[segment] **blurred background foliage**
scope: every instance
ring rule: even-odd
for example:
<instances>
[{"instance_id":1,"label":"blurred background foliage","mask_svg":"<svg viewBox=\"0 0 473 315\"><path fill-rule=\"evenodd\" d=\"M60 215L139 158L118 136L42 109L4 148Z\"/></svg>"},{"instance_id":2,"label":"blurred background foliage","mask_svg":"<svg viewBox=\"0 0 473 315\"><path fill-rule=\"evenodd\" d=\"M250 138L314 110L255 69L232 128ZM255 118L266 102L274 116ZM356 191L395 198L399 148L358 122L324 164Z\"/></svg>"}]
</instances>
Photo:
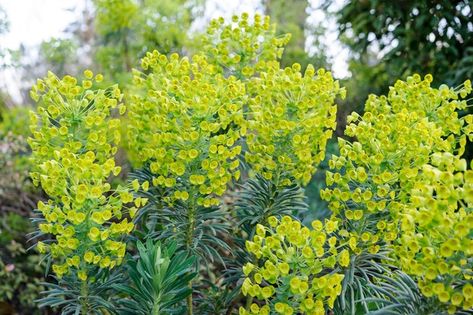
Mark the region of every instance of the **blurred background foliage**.
<instances>
[{"instance_id":1,"label":"blurred background foliage","mask_svg":"<svg viewBox=\"0 0 473 315\"><path fill-rule=\"evenodd\" d=\"M473 30L472 9L471 1L467 0L458 1L454 0L420 1L403 0L397 1L364 0L347 2L336 14L340 35L343 41L353 52L353 59L363 64L379 67L386 73L386 77L382 78L390 84L397 79L415 73L431 73L437 82L452 85L457 85L473 75L473 38L471 34ZM379 57L374 60L373 53Z\"/></svg>"},{"instance_id":2,"label":"blurred background foliage","mask_svg":"<svg viewBox=\"0 0 473 315\"><path fill-rule=\"evenodd\" d=\"M87 0L81 15L65 29L63 37L47 39L37 47L37 54L31 54L25 47L13 50L0 46L0 73L13 70L19 77L20 100L9 95L13 92L0 82L0 314L40 314L33 303L42 287L44 269L35 253L25 254L30 245L25 235L32 229L29 219L37 201L42 198L42 193L34 189L29 181L27 172L29 151L26 142L28 135L29 88L50 69L59 75L77 75L86 67L105 74L106 80L119 83L126 94L132 68L139 67L140 59L147 51L157 49L162 53L190 54L199 48L199 35L209 18L207 14L211 0ZM339 78L348 91L347 98L339 103L337 136L342 136L345 125L345 117L352 111L362 112L364 102L370 93L385 93L395 80L416 72L422 74L433 73L435 86L444 83L455 85L473 76L473 7L472 1L444 0L427 1L417 0L361 0L331 1L285 0L255 0L259 12L270 16L277 25L279 34L292 33L292 38L283 55L282 63L288 66L298 61L304 69L308 64L332 69L332 59L327 50L332 43L326 38L327 23L309 23L310 13L322 12L327 20L332 20L343 47L349 51L348 64L349 77ZM326 217L329 213L327 206L320 198L319 191L325 187L326 160L306 190L307 202L311 211L303 215L306 221ZM9 31L9 18L0 3L0 37ZM339 150L333 140L328 146L327 157ZM225 295L217 295L215 299L225 299ZM127 164L124 155L121 163Z\"/></svg>"}]
</instances>

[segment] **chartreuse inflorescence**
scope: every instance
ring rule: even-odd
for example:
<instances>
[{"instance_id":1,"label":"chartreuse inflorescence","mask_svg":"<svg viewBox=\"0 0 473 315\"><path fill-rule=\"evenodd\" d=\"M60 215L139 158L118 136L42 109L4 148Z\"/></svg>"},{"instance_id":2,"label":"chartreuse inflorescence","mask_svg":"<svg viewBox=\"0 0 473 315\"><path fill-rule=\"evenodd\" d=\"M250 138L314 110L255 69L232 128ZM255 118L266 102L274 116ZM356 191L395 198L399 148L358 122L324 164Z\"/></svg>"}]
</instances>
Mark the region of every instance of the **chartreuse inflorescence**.
<instances>
[{"instance_id":1,"label":"chartreuse inflorescence","mask_svg":"<svg viewBox=\"0 0 473 315\"><path fill-rule=\"evenodd\" d=\"M165 192L161 196L167 207L186 208L186 225L178 224L180 231L185 225L187 230L177 232L187 234L186 248L191 248L199 207L214 207L218 205L230 182L240 178L240 160L244 159L249 168L249 174L260 174L269 179L274 179L280 187L292 184L306 185L324 157L326 142L332 135L336 122L335 98L345 92L328 72L308 66L303 75L299 63L281 70L279 63L283 47L287 42L288 36L277 37L268 17L255 16L250 24L248 15L244 14L227 23L222 19L212 21L203 40L206 50L191 57L179 57L176 53L167 56L156 51L148 52L141 62L143 71L134 71L135 90L131 94L128 115L128 128L129 154L136 166L145 167L153 177L146 181L134 180L135 189L147 190L152 185ZM188 302L189 310L192 303Z\"/></svg>"},{"instance_id":2,"label":"chartreuse inflorescence","mask_svg":"<svg viewBox=\"0 0 473 315\"><path fill-rule=\"evenodd\" d=\"M400 269L415 279L422 294L453 313L459 309L470 310L473 306L473 239L473 171L463 156L468 139L473 142L473 116L458 114L468 106L465 97L473 91L469 80L455 89L444 86L431 88L432 77L415 75L395 84L386 96L369 96L363 115L350 114L345 134L354 141L339 139L340 153L331 158L326 178L328 188L321 191L321 197L329 202L333 217L324 221L312 221L312 230L290 216L270 217L274 199L258 200L251 207L263 205L260 217L247 220L252 226L238 235L247 242L239 266L245 276L240 290L247 299L247 305L240 308L240 314L324 314L337 307L336 298L351 292L353 306L356 299L365 301L365 311L389 298L389 290L367 296L349 287L356 281L357 255L370 253L371 264L393 279L393 269ZM127 131L129 155L135 166L142 167L148 181L139 176L130 184L135 192L164 201L159 218L169 214L157 235L178 235L178 246L208 258L220 255L227 247L220 237L228 232L219 204L231 181L240 180L243 160L249 175L259 174L280 189L306 185L325 155L325 147L336 126L336 96L344 97L345 91L329 72L308 66L303 72L299 64L282 69L279 62L289 35L277 36L269 17L255 16L252 21L244 14L227 22L222 19L213 20L203 38L203 51L191 57L167 56L156 51L147 53L141 63L142 71L134 71L133 88L130 92ZM126 111L120 90L115 85L104 90L93 88L94 82L101 82L103 77L86 70L80 83L70 75L60 79L51 73L33 87L31 95L39 104L38 111L31 114L32 130L31 144L34 167L31 177L49 195L49 201L37 204L42 216L39 228L46 240L38 243L39 251L53 257L52 269L59 278L71 274L82 280L85 287L98 269L112 268L123 261L126 246L122 239L135 227L130 221L147 200L133 195L126 187L112 188L106 179L121 172L114 159L120 139L119 120L111 117L116 109L122 116ZM188 313L193 314L192 275L185 281ZM364 274L372 290L380 279ZM276 213L283 215L292 211L278 206Z\"/></svg>"},{"instance_id":3,"label":"chartreuse inflorescence","mask_svg":"<svg viewBox=\"0 0 473 315\"><path fill-rule=\"evenodd\" d=\"M133 94L130 102L128 139L137 153L137 162L142 165L148 163L151 171L155 176L152 181L153 185L172 190L173 194L166 198L171 203L176 200L186 201L190 199L199 205L208 207L219 203L215 196L221 196L226 190L227 184L234 178L238 179L240 175L238 156L242 150L239 139L246 134L246 123L243 117L242 106L246 97L244 85L233 76L226 77L216 71L216 67L206 61L205 57L198 55L191 58L179 58L176 53L168 57L155 51L142 59L142 66L149 74L135 72L134 82L142 90L142 94Z\"/></svg>"},{"instance_id":4,"label":"chartreuse inflorescence","mask_svg":"<svg viewBox=\"0 0 473 315\"><path fill-rule=\"evenodd\" d=\"M265 63L269 61L276 61L281 59L284 50L284 46L289 42L290 34L286 34L279 36L276 35L276 25L270 23L270 17L256 14L251 22L247 13L244 13L240 16L233 16L231 23L222 18L215 19L211 21L203 38L203 51L208 58L209 63L216 65L219 71L229 73L236 76L240 80L245 81L253 77L258 72L265 68Z\"/></svg>"},{"instance_id":5,"label":"chartreuse inflorescence","mask_svg":"<svg viewBox=\"0 0 473 315\"><path fill-rule=\"evenodd\" d=\"M54 263L52 269L59 278L72 272L85 282L99 268L112 268L121 263L125 254L126 245L122 240L124 235L129 234L134 226L122 213L124 206L134 202L129 209L131 217L139 206L147 201L143 199L134 199L132 194L124 187L119 186L114 191L106 179L112 174L116 176L122 169L115 164L114 156L120 139L119 120L111 117L112 109L119 108L122 113L125 105L119 103L123 96L117 86L113 86L105 90L92 88L93 81L100 82L104 78L99 74L94 77L92 72L88 70L84 72L85 78L79 83L75 77L67 76L61 79L50 73L33 87L31 95L39 104L37 112L31 112L32 136L29 140L34 166L31 176L35 185L40 185L50 198L47 203L39 202L38 207L44 219L39 225L40 232L50 236L48 241L38 243L38 250L42 253L50 253Z\"/></svg>"},{"instance_id":6,"label":"chartreuse inflorescence","mask_svg":"<svg viewBox=\"0 0 473 315\"><path fill-rule=\"evenodd\" d=\"M336 110L335 99L339 94L344 96L344 89L339 87L339 83L332 78L331 73L321 69L316 72L310 64L302 75L299 63L295 64L290 68L280 69L278 62L268 62L265 69L258 76L251 79L248 85L248 92L251 96L248 105L248 126L249 134L247 138L248 151L244 154L246 162L252 167L253 171L261 174L267 179L272 179L286 185L295 182L305 186L313 176L319 163L324 159L327 140L331 138L336 125Z\"/></svg>"},{"instance_id":7,"label":"chartreuse inflorescence","mask_svg":"<svg viewBox=\"0 0 473 315\"><path fill-rule=\"evenodd\" d=\"M419 279L418 283L421 291L427 297L435 296L443 303L447 304L451 313L460 308L467 310L473 308L473 263L471 258L473 254L473 240L472 236L473 218L473 169L465 170L466 162L449 153L434 153L431 159L431 163L424 166L416 178L412 180L413 189L408 194L409 201L400 215L401 236L395 243L395 253L399 259L400 265L403 270Z\"/></svg>"},{"instance_id":8,"label":"chartreuse inflorescence","mask_svg":"<svg viewBox=\"0 0 473 315\"><path fill-rule=\"evenodd\" d=\"M135 71L134 82L140 92L134 94L130 101L128 138L130 142L130 154L138 165L149 164L151 172L155 175L153 185L174 189L171 199L187 200L190 195L199 195L198 203L207 206L216 205L219 201L211 195L221 196L232 178L238 179L240 175L238 156L245 141L248 148L244 155L253 172L261 174L267 178L282 177L281 184L290 184L294 179L296 183L307 184L325 153L326 142L331 136L336 124L336 108L334 101L337 95L344 95L344 91L328 72L321 69L316 72L310 65L302 75L299 64L294 64L291 68L281 69L277 60L281 56L268 53L285 45L285 40L276 38L273 29L269 27L269 19L255 16L253 24L249 24L247 15L233 18L233 23L226 24L220 20L212 21L206 41L216 46L210 55L204 54L181 58L176 53L168 57L156 51L147 54L142 61L142 67L148 74ZM232 65L247 64L244 78L231 69ZM230 55L239 60L234 62L226 55Z\"/></svg>"},{"instance_id":9,"label":"chartreuse inflorescence","mask_svg":"<svg viewBox=\"0 0 473 315\"><path fill-rule=\"evenodd\" d=\"M336 108L334 101L339 94L344 98L345 90L339 87L338 81L333 80L331 73L321 69L316 72L311 65L301 74L301 66L297 64L281 70L279 62L285 46L290 38L290 34L276 36L275 25L271 25L269 16L256 15L251 23L246 13L239 16L234 16L230 23L221 18L212 21L204 38L204 45L208 60L217 67L219 72L234 75L244 83L248 97L243 108L248 126L248 135L246 139L248 149L245 153L245 160L252 168L253 173L258 173L269 179L274 179L279 184L286 185L294 182L305 185L311 178L318 164L324 158L326 142L331 136L336 124Z\"/></svg>"},{"instance_id":10,"label":"chartreuse inflorescence","mask_svg":"<svg viewBox=\"0 0 473 315\"><path fill-rule=\"evenodd\" d=\"M327 188L320 195L330 203L334 219L351 226L353 249L356 254L365 249L375 254L384 244L392 249L395 258L402 270L416 278L422 293L427 297L435 296L453 313L457 307L469 310L473 305L472 268L473 241L471 231L473 220L473 191L472 184L473 172L462 157L468 137L473 141L473 115L460 117L458 111L466 108L467 103L464 99L472 90L470 80L455 89L443 85L436 89L430 86L432 78L429 74L422 80L417 74L405 81L398 81L386 96L379 97L372 95L368 99L363 116L354 113L348 116L348 124L345 135L357 138L352 143L339 139L340 155L332 157L328 164L333 172L327 172Z\"/></svg>"},{"instance_id":11,"label":"chartreuse inflorescence","mask_svg":"<svg viewBox=\"0 0 473 315\"><path fill-rule=\"evenodd\" d=\"M344 277L339 271L350 264L350 257L346 242L342 244L335 234L339 229L337 221L328 220L323 223L317 220L312 222L312 230L304 226L298 221L285 215L280 221L275 217L268 218L268 226L257 225L256 234L252 241L246 241L246 247L249 253L254 255L259 264L248 263L243 267L243 271L246 276L241 289L243 294L252 298L247 308L240 308L240 314L311 314L324 315L328 308L333 308L334 302L342 289L341 283ZM261 303L251 303L253 299L259 300Z\"/></svg>"}]
</instances>

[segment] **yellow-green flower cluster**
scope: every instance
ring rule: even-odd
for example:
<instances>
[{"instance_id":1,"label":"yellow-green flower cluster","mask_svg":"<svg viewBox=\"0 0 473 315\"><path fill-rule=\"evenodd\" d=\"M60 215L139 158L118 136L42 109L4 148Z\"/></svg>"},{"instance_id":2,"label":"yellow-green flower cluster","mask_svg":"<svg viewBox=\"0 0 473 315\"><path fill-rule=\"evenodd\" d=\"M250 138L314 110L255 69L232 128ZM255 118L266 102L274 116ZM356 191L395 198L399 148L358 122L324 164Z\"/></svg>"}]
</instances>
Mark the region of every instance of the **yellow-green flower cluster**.
<instances>
[{"instance_id":1,"label":"yellow-green flower cluster","mask_svg":"<svg viewBox=\"0 0 473 315\"><path fill-rule=\"evenodd\" d=\"M133 224L123 217L122 209L125 204L135 201L135 206L139 206L144 200L134 200L132 195L126 188L120 187L113 193L107 179L111 174L118 175L121 169L115 165L114 155L120 140L119 120L110 118L112 109L124 107L120 102L122 95L117 86L103 90L91 88L94 81L98 82L102 80L101 74L94 77L92 71L86 70L84 80L78 82L76 78L69 76L60 79L50 72L44 80L39 80L32 90L31 95L39 104L37 112L31 112L31 125L32 137L28 140L32 150L32 161L35 165L31 177L35 185L40 185L50 197L47 203L39 202L38 208L45 220L39 224L40 231L51 236L50 242L38 242L38 250L43 253L49 252L54 260L53 271L60 277L72 271L77 272L78 277L85 281L92 270L99 268L111 268L121 263L125 253L126 244L120 240L133 229Z\"/></svg>"},{"instance_id":2,"label":"yellow-green flower cluster","mask_svg":"<svg viewBox=\"0 0 473 315\"><path fill-rule=\"evenodd\" d=\"M437 296L441 303L448 303L450 312L454 313L458 307L467 310L473 308L473 240L472 236L473 224L473 173L471 169L465 171L466 162L449 153L435 153L431 158L431 163L425 165L413 181L408 203L399 216L402 233L395 245L395 251L402 269L406 272L417 277L421 291L426 297Z\"/></svg>"},{"instance_id":3,"label":"yellow-green flower cluster","mask_svg":"<svg viewBox=\"0 0 473 315\"><path fill-rule=\"evenodd\" d=\"M472 91L470 80L455 89L443 85L437 89L430 87L432 78L429 74L422 80L417 74L405 81L398 81L386 96L379 97L372 95L368 99L363 117L353 112L348 118L347 136L356 137L356 141L350 142L339 139L340 155L332 157L328 164L333 172L327 172L327 184L329 188L321 192L322 198L329 201L335 218L350 225L357 253L364 248L376 253L381 243L391 246L403 270L417 277L422 291L427 296L435 295L453 311L458 306L468 309L472 305L470 293L461 291L465 283L472 280L472 240L471 236L472 206L471 170L467 170L467 162L462 158L468 137L473 140L473 115L459 117L458 110L466 109L467 103L463 98Z\"/></svg>"},{"instance_id":4,"label":"yellow-green flower cluster","mask_svg":"<svg viewBox=\"0 0 473 315\"><path fill-rule=\"evenodd\" d=\"M321 315L326 314L327 308L333 308L334 301L341 292L342 288L341 283L344 277L339 271L350 264L350 256L348 250L342 248L347 244L341 244L338 239L333 233L338 232L338 222L329 220L323 223L317 220L312 222L312 230L302 225L298 221L286 216L279 221L274 216L268 219L269 227L257 224L256 233L252 241L247 241L246 245L248 252L254 255L258 262L257 264L248 263L242 268L246 277L242 285L242 293L261 302L251 304L248 309L240 308L240 314L314 314Z\"/></svg>"},{"instance_id":5,"label":"yellow-green flower cluster","mask_svg":"<svg viewBox=\"0 0 473 315\"><path fill-rule=\"evenodd\" d=\"M153 185L172 189L173 193L168 199L184 201L191 197L198 196L197 203L206 207L214 205L220 202L215 197L223 194L231 180L240 176L238 156L242 150L238 140L247 132L242 110L242 105L246 97L244 85L233 76L225 77L217 71L215 65L208 63L205 56L197 55L190 60L186 57L182 58L175 54L168 57L155 51L146 55L142 61L143 69L148 70L149 74L135 72L134 82L140 90L131 97L130 105L128 139L135 153L139 166L148 163L151 171L154 175Z\"/></svg>"},{"instance_id":6,"label":"yellow-green flower cluster","mask_svg":"<svg viewBox=\"0 0 473 315\"><path fill-rule=\"evenodd\" d=\"M325 157L325 149L327 140L331 138L336 125L336 112L337 108L334 102L336 96L345 92L332 77L331 73L321 69L316 72L310 64L303 75L299 64L295 64L290 68L280 69L278 62L268 62L265 70L260 73L259 77L252 78L248 85L248 92L251 96L249 103L248 125L249 133L247 139L248 149L245 155L245 159L255 172L260 173L267 179L278 178L283 174L282 184L289 184L293 178L300 184L305 185L309 182L318 165Z\"/></svg>"},{"instance_id":7,"label":"yellow-green flower cluster","mask_svg":"<svg viewBox=\"0 0 473 315\"><path fill-rule=\"evenodd\" d=\"M226 25L223 19L213 20L204 39L207 45L215 45L208 55L195 55L191 59L173 54L168 57L156 51L148 53L142 60L142 67L148 74L135 71L134 82L137 91L131 96L127 136L130 156L137 166L149 165L151 172L155 175L153 185L171 189L172 195L165 196L168 201L180 200L185 201L191 196L197 196L198 204L209 206L217 204L216 196L222 195L231 179L240 177L238 156L244 141L248 149L245 153L246 162L253 168L253 172L263 174L267 179L277 177L280 184L286 185L294 181L304 185L308 183L318 164L324 158L326 142L331 136L336 123L335 97L345 92L327 71L322 70L316 71L310 65L303 75L298 64L281 70L278 61L287 37L277 38L268 18L256 15L252 24L248 23L248 15L244 14Z\"/></svg>"},{"instance_id":8,"label":"yellow-green flower cluster","mask_svg":"<svg viewBox=\"0 0 473 315\"><path fill-rule=\"evenodd\" d=\"M254 73L264 66L264 62L271 61L275 61L281 58L285 45L289 42L290 34L276 36L276 26L270 23L270 16L255 15L251 24L247 13L244 13L240 16L233 16L231 23L226 23L224 19L222 18L212 20L207 30L207 36L203 36L203 49L209 57L209 62L218 66L219 71L229 71L240 79L246 79L252 77Z\"/></svg>"}]
</instances>

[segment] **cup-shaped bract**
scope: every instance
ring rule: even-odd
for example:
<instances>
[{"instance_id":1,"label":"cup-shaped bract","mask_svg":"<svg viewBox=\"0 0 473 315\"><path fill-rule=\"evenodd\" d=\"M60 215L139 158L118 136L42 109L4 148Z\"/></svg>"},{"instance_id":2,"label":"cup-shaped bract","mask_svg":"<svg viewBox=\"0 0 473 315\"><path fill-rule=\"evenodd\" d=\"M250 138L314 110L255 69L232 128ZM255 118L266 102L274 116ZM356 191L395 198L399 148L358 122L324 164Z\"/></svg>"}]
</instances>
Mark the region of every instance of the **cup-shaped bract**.
<instances>
[{"instance_id":1,"label":"cup-shaped bract","mask_svg":"<svg viewBox=\"0 0 473 315\"><path fill-rule=\"evenodd\" d=\"M407 273L416 277L421 291L427 297L435 296L453 312L458 308L468 310L473 307L472 276L473 260L473 169L464 170L465 161L449 153L434 153L429 164L424 165L417 176L411 180L413 188L407 194L408 200L399 215L400 236L394 243L394 249L401 268Z\"/></svg>"},{"instance_id":2,"label":"cup-shaped bract","mask_svg":"<svg viewBox=\"0 0 473 315\"><path fill-rule=\"evenodd\" d=\"M238 179L240 175L238 155L241 151L240 138L246 134L246 125L243 115L242 107L246 97L244 85L233 76L226 77L216 71L216 67L206 61L206 57L197 54L190 60L186 57L180 59L176 53L168 57L155 51L143 57L142 66L149 74L135 72L136 93L131 96L129 116L128 138L138 165L148 164L153 177L153 185L173 190L173 195L165 197L168 201L194 199L199 204L207 207L218 204L218 197L226 191L227 184L234 178Z\"/></svg>"},{"instance_id":3,"label":"cup-shaped bract","mask_svg":"<svg viewBox=\"0 0 473 315\"><path fill-rule=\"evenodd\" d=\"M69 76L60 79L50 72L46 78L37 81L30 94L39 104L37 112L31 112L31 125L32 137L28 140L32 150L33 169L31 175L34 184L42 187L49 197L48 202L39 202L38 209L43 217L38 230L51 237L37 245L39 252L51 254L54 263L52 269L59 278L74 269L80 279L86 280L91 271L100 268L111 268L121 263L125 254L126 244L122 241L123 236L131 232L133 224L123 217L123 207L134 200L132 195L126 188L118 186L114 192L107 180L111 174L118 175L121 169L115 163L114 156L120 139L119 120L111 117L113 108L124 107L120 102L122 95L118 87L113 86L104 90L92 88L94 78L92 72L87 70L83 81L78 82L76 78ZM102 81L101 75L96 75L94 81ZM140 198L136 206L142 203Z\"/></svg>"},{"instance_id":4,"label":"cup-shaped bract","mask_svg":"<svg viewBox=\"0 0 473 315\"><path fill-rule=\"evenodd\" d=\"M369 96L363 116L354 113L349 116L345 135L356 138L352 143L339 139L340 155L332 157L328 164L332 171L327 173L327 189L321 191L322 198L328 201L335 217L349 225L357 244L352 248L357 254L365 249L375 254L383 245L395 250L393 254L403 271L417 278L422 292L427 296L435 295L452 310L459 306L467 309L472 306L471 295L462 293L462 288L471 279L472 255L471 223L473 219L472 209L471 170L467 170L467 161L462 158L468 138L473 139L473 115L460 116L459 111L466 108L468 102L462 99L471 92L471 82L467 81L456 89L442 85L437 89L430 86L432 78L429 74L422 80L418 74L396 83L387 96Z\"/></svg>"},{"instance_id":5,"label":"cup-shaped bract","mask_svg":"<svg viewBox=\"0 0 473 315\"><path fill-rule=\"evenodd\" d=\"M304 226L299 222L286 215L280 221L275 217L268 218L268 226L257 224L256 229L256 234L251 241L246 241L246 248L253 258L252 262L248 262L242 269L246 277L242 285L242 293L246 296L261 302L250 304L248 309L240 308L240 314L325 314L328 309L333 308L335 300L342 290L342 282L344 275L340 272L343 267L347 267L350 263L350 255L344 244L334 235L338 230L338 222L329 220L323 223L317 220L312 222L312 230Z\"/></svg>"},{"instance_id":6,"label":"cup-shaped bract","mask_svg":"<svg viewBox=\"0 0 473 315\"><path fill-rule=\"evenodd\" d=\"M222 18L215 19L211 21L203 38L203 47L202 52L206 54L209 62L217 66L218 71L229 73L244 81L250 78L263 67L265 62L280 60L284 51L284 47L288 42L290 38L290 34L276 35L276 25L270 23L270 17L256 14L251 22L248 13L244 13L239 16L233 16L231 21L226 21Z\"/></svg>"},{"instance_id":7,"label":"cup-shaped bract","mask_svg":"<svg viewBox=\"0 0 473 315\"><path fill-rule=\"evenodd\" d=\"M280 69L278 62L268 62L265 70L257 77L252 78L248 86L248 91L250 98L248 108L248 127L249 133L247 137L248 149L245 153L246 162L252 167L255 172L260 173L267 179L279 180L281 184L290 184L294 179L297 184L305 185L309 182L319 163L324 160L327 141L331 138L336 125L336 109L335 98L339 95L344 95L344 89L339 87L338 81L334 80L330 72L321 69L316 72L310 64L303 75L300 71L300 65L296 64L289 68Z\"/></svg>"}]
</instances>

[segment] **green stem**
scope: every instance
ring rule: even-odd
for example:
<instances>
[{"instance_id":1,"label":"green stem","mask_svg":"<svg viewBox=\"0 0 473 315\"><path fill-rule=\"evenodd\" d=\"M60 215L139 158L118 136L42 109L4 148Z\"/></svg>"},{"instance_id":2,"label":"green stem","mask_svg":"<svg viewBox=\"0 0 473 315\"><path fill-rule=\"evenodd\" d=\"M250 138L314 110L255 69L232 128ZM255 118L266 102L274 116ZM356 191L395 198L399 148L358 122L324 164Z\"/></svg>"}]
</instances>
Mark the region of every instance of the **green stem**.
<instances>
[{"instance_id":1,"label":"green stem","mask_svg":"<svg viewBox=\"0 0 473 315\"><path fill-rule=\"evenodd\" d=\"M87 301L88 291L87 282L83 281L81 287L81 313L85 315L89 314L88 313L88 305Z\"/></svg>"},{"instance_id":2,"label":"green stem","mask_svg":"<svg viewBox=\"0 0 473 315\"><path fill-rule=\"evenodd\" d=\"M192 315L193 313L193 306L192 302L193 304L192 297L192 281L189 281L189 286L191 290L191 292L187 298L188 314L188 315Z\"/></svg>"},{"instance_id":3,"label":"green stem","mask_svg":"<svg viewBox=\"0 0 473 315\"><path fill-rule=\"evenodd\" d=\"M192 246L193 234L195 226L195 209L193 200L191 200L188 210L188 218L189 222L187 234L187 240L186 244L188 252L190 252L191 246ZM192 315L193 313L193 301L192 292L193 294L192 280L190 280L188 284L188 285L190 289L190 293L188 297L187 298L187 303L188 315Z\"/></svg>"},{"instance_id":4,"label":"green stem","mask_svg":"<svg viewBox=\"0 0 473 315\"><path fill-rule=\"evenodd\" d=\"M152 309L152 315L159 315L160 313L160 303L159 301L155 301L155 302Z\"/></svg>"}]
</instances>

